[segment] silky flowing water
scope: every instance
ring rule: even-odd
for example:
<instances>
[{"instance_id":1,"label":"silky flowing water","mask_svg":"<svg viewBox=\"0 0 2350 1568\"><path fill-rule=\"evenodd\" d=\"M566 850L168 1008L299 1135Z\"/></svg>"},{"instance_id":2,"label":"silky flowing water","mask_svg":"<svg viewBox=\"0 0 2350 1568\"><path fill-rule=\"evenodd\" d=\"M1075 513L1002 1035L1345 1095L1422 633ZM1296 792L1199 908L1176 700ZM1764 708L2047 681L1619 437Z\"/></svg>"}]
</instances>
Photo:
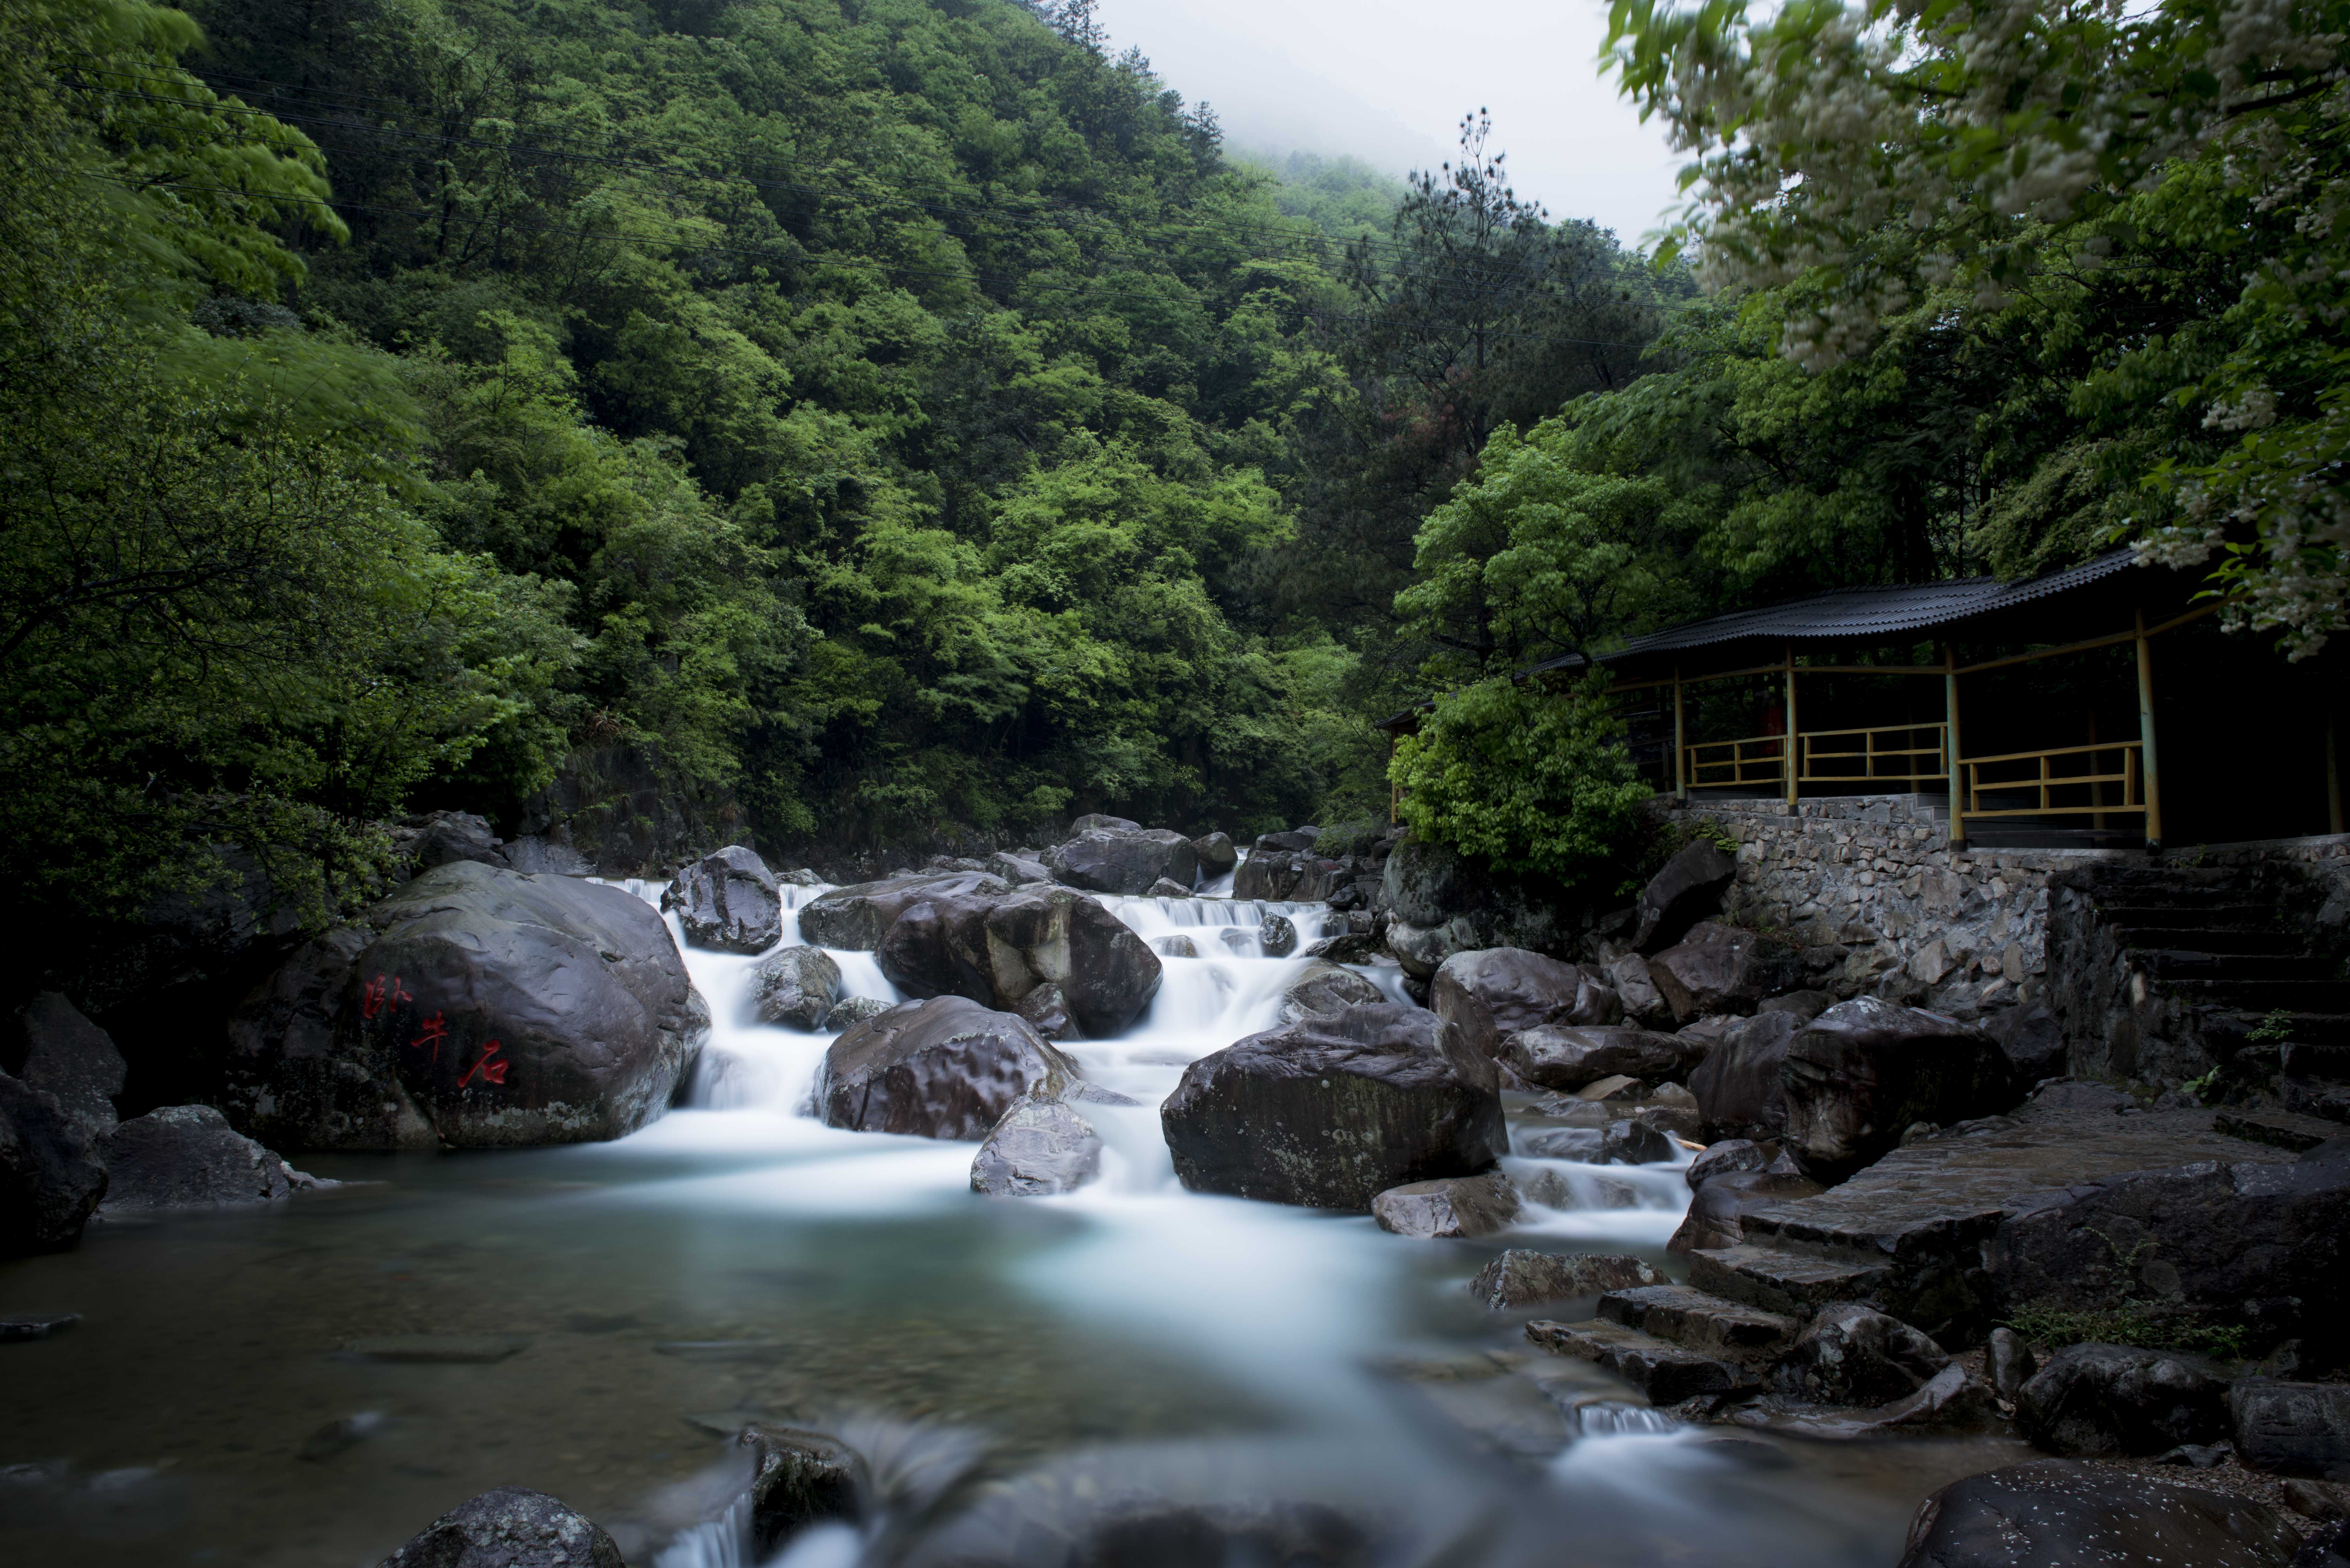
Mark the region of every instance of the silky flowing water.
<instances>
[{"instance_id":1,"label":"silky flowing water","mask_svg":"<svg viewBox=\"0 0 2350 1568\"><path fill-rule=\"evenodd\" d=\"M924 1476L978 1478L878 1542L845 1530L811 1532L785 1552L791 1568L879 1562L1028 1561L1101 1511L1190 1503L1323 1505L1372 1534L1377 1563L1889 1565L1925 1492L2008 1456L1988 1440L1807 1447L1676 1427L1588 1366L1532 1352L1516 1315L1487 1313L1461 1287L1503 1245L1636 1252L1671 1271L1664 1246L1688 1199L1680 1169L1511 1160L1521 1178L1548 1165L1564 1179L1507 1234L1472 1246L1387 1236L1368 1220L1187 1193L1176 1183L1155 1110L1191 1061L1273 1023L1283 988L1307 960L1263 957L1254 933L1264 913L1284 913L1312 941L1326 907L1207 898L1104 900L1150 943L1188 936L1201 957L1170 957L1152 1008L1124 1037L1069 1045L1089 1077L1143 1103L1132 1111L1087 1107L1107 1140L1102 1180L1062 1199L985 1199L968 1189L972 1146L835 1130L804 1114L827 1038L757 1024L746 1002L754 959L684 950L716 1023L685 1106L612 1145L421 1157L309 1156L300 1164L348 1184L264 1211L95 1223L76 1252L0 1264L0 1312L79 1311L84 1324L51 1340L0 1346L0 1556L11 1564L370 1565L455 1502L499 1484L547 1490L606 1524L637 1568L749 1568L730 1433L758 1417L847 1431L919 1495ZM836 952L850 993L896 999L870 953ZM350 1347L395 1336L446 1361L380 1361ZM1398 971L1364 971L1400 1000Z\"/></svg>"}]
</instances>

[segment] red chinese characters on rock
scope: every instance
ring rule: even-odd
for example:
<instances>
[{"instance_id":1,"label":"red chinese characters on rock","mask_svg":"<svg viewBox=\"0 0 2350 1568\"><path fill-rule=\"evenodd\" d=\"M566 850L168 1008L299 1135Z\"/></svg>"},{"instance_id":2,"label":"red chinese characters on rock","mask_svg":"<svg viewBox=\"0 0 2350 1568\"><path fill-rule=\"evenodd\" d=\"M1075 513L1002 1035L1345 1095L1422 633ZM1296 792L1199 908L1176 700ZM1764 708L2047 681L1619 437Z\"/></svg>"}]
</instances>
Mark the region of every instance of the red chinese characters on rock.
<instances>
[{"instance_id":1,"label":"red chinese characters on rock","mask_svg":"<svg viewBox=\"0 0 2350 1568\"><path fill-rule=\"evenodd\" d=\"M361 1002L362 1019L372 1020L390 1006L413 1000L412 994L403 987L400 977L379 973L372 981L363 983Z\"/></svg>"},{"instance_id":2,"label":"red chinese characters on rock","mask_svg":"<svg viewBox=\"0 0 2350 1568\"><path fill-rule=\"evenodd\" d=\"M494 1039L488 1043L481 1056L460 1080L458 1085L461 1089L473 1082L477 1075L487 1085L504 1085L510 1062L499 1058L503 1048L501 1041Z\"/></svg>"},{"instance_id":3,"label":"red chinese characters on rock","mask_svg":"<svg viewBox=\"0 0 2350 1568\"><path fill-rule=\"evenodd\" d=\"M449 1032L443 1012L435 1012L421 1021L421 1032L417 1039L409 1043L411 1049L420 1049L430 1045L432 1052L431 1060L437 1063L441 1042L448 1038Z\"/></svg>"}]
</instances>

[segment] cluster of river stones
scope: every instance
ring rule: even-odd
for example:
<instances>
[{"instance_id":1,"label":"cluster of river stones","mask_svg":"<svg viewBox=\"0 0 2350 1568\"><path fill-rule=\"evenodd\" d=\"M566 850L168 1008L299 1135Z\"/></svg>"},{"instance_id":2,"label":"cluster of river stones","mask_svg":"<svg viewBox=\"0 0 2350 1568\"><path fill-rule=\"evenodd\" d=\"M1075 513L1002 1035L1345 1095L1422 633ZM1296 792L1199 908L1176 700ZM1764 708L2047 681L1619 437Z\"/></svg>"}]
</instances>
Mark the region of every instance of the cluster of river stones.
<instances>
[{"instance_id":1,"label":"cluster of river stones","mask_svg":"<svg viewBox=\"0 0 2350 1568\"><path fill-rule=\"evenodd\" d=\"M1341 960L1369 958L1383 934L1365 917L1308 942L1278 914L1248 938L1250 951L1313 956L1284 990L1275 1026L1193 1061L1158 1111L1178 1177L1188 1189L1363 1213L1404 1236L1471 1238L1502 1230L1531 1198L1505 1171L1504 1090L1527 1094L1544 1123L1514 1152L1600 1163L1694 1159L1678 1251L1736 1244L1744 1213L1844 1181L1923 1129L2000 1113L2062 1068L2063 1044L2044 1009L2015 1009L1981 1028L1880 999L1805 993L1786 944L1711 919L1735 867L1702 842L1679 854L1644 890L1632 926L1590 964L1508 947L1439 952L1407 929L1394 955L1425 989L1426 1006L1398 1004ZM690 1080L710 1019L659 914L626 889L460 856L424 869L364 917L308 941L230 1020L224 1107L177 1106L117 1123L122 1065L104 1034L56 995L25 1011L25 1068L0 1077L0 1251L64 1247L106 1207L274 1199L309 1181L270 1150L514 1147L621 1137L660 1113ZM1101 903L1100 895L1188 896L1234 869L1234 897L1326 896L1343 867L1315 858L1311 829L1259 839L1244 863L1223 834L1197 838L1097 816L1060 846L825 890L795 909L803 945L782 947L784 884L818 885L731 846L682 867L663 897L691 945L754 956L758 1015L782 1026L834 1033L812 1090L812 1111L832 1127L976 1143L972 1186L1007 1198L1063 1193L1099 1178L1102 1110L1136 1103L1087 1079L1066 1043L1118 1034L1145 1012L1179 947L1158 951ZM2243 1501L2021 1466L1957 1483L1921 1510L1908 1567L2137 1560L2126 1538L2205 1542L2210 1563L2330 1563L2341 1529L2311 1540ZM2012 1338L1994 1341L1991 1381L2053 1434L2073 1409L2170 1411L2225 1397L2210 1380L2187 1388L2173 1360L2084 1346L2035 1371ZM504 1488L441 1519L390 1562L618 1565L610 1538L550 1497ZM1822 1311L1788 1355L1785 1374L1815 1399L1862 1406L1939 1378L1952 1359L1917 1330L1860 1307ZM761 1538L869 1507L858 1459L819 1434L752 1431ZM1510 1251L1471 1285L1495 1308L1662 1284L1638 1259ZM847 997L829 949L869 951L907 1003Z\"/></svg>"}]
</instances>

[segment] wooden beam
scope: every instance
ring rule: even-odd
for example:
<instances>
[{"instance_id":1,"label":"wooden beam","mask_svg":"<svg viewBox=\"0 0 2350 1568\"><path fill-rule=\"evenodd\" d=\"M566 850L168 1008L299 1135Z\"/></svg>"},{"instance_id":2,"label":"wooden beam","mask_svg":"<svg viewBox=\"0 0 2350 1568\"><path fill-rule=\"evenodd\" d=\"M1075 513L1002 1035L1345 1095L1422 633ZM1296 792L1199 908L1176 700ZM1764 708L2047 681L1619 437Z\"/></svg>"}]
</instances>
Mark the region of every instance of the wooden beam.
<instances>
[{"instance_id":1,"label":"wooden beam","mask_svg":"<svg viewBox=\"0 0 2350 1568\"><path fill-rule=\"evenodd\" d=\"M1955 663L1954 644L1945 642L1943 666L1946 710L1944 732L1948 750L1945 763L1949 775L1950 795L1949 847L1955 852L1966 847L1966 777L1961 763L1958 671Z\"/></svg>"},{"instance_id":2,"label":"wooden beam","mask_svg":"<svg viewBox=\"0 0 2350 1568\"><path fill-rule=\"evenodd\" d=\"M1792 805L1797 801L1799 788L1797 757L1799 740L1794 655L1791 642L1786 649L1784 661L1785 701L1785 740L1783 746L1784 798Z\"/></svg>"},{"instance_id":3,"label":"wooden beam","mask_svg":"<svg viewBox=\"0 0 2350 1568\"><path fill-rule=\"evenodd\" d=\"M2330 835L2345 834L2345 807L2337 756L2336 722L2334 714L2329 711L2326 721L2324 741L2324 755Z\"/></svg>"},{"instance_id":4,"label":"wooden beam","mask_svg":"<svg viewBox=\"0 0 2350 1568\"><path fill-rule=\"evenodd\" d=\"M1685 805L1688 799L1688 784L1685 766L1686 752L1686 732L1683 686L1677 668L1672 680L1674 709L1674 777L1676 798Z\"/></svg>"},{"instance_id":5,"label":"wooden beam","mask_svg":"<svg viewBox=\"0 0 2350 1568\"><path fill-rule=\"evenodd\" d=\"M2151 647L2141 609L2137 614L2136 643L2141 732L2140 754L2145 804L2145 832L2148 850L2159 851L2164 836L2157 745Z\"/></svg>"}]
</instances>

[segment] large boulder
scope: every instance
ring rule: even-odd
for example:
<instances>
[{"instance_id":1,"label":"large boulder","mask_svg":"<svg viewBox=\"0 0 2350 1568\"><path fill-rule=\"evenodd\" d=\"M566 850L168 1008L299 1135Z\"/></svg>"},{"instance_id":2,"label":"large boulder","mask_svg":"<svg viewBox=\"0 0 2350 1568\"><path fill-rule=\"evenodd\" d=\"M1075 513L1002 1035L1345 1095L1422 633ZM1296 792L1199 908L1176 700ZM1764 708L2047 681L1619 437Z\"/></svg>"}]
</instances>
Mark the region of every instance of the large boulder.
<instances>
[{"instance_id":1,"label":"large boulder","mask_svg":"<svg viewBox=\"0 0 2350 1568\"><path fill-rule=\"evenodd\" d=\"M1008 1007L1025 988L1018 988L1009 996L1000 995L987 935L988 916L1007 893L999 888L945 888L922 894L906 904L886 930L874 950L878 966L894 986L918 999L955 994L991 1007Z\"/></svg>"},{"instance_id":2,"label":"large boulder","mask_svg":"<svg viewBox=\"0 0 2350 1568\"><path fill-rule=\"evenodd\" d=\"M1147 942L1096 899L1060 888L1030 888L999 900L985 917L986 945L996 1005L1016 1007L1035 987L1056 986L1077 1031L1096 1039L1118 1033L1143 1013L1161 984L1164 968Z\"/></svg>"},{"instance_id":3,"label":"large boulder","mask_svg":"<svg viewBox=\"0 0 2350 1568\"><path fill-rule=\"evenodd\" d=\"M1783 1070L1789 1047L1804 1023L1796 1012L1774 1010L1735 1022L1705 1054L1687 1082L1696 1098L1702 1126L1710 1137L1777 1138L1786 1125L1787 1106Z\"/></svg>"},{"instance_id":4,"label":"large boulder","mask_svg":"<svg viewBox=\"0 0 2350 1568\"><path fill-rule=\"evenodd\" d=\"M735 1442L751 1458L751 1479L745 1496L750 1507L749 1532L754 1561L766 1563L794 1534L812 1524L837 1520L856 1521L863 1517L864 1508L858 1481L869 1471L862 1457L825 1433L756 1423L741 1430Z\"/></svg>"},{"instance_id":5,"label":"large boulder","mask_svg":"<svg viewBox=\"0 0 2350 1568\"><path fill-rule=\"evenodd\" d=\"M1513 1248L1491 1260L1469 1283L1470 1293L1492 1310L1504 1310L1564 1299L1598 1296L1613 1292L1664 1283L1666 1278L1644 1261L1627 1255L1549 1253Z\"/></svg>"},{"instance_id":6,"label":"large boulder","mask_svg":"<svg viewBox=\"0 0 2350 1568\"><path fill-rule=\"evenodd\" d=\"M756 853L744 846L730 846L681 867L661 898L661 908L678 910L686 942L696 947L747 954L762 953L781 939L781 904L777 879Z\"/></svg>"},{"instance_id":7,"label":"large boulder","mask_svg":"<svg viewBox=\"0 0 2350 1568\"><path fill-rule=\"evenodd\" d=\"M1441 924L1429 927L1417 927L1399 918L1390 919L1384 937L1388 951L1412 979L1430 981L1440 966L1454 955L1474 950L1481 944L1478 933L1467 917L1456 917Z\"/></svg>"},{"instance_id":8,"label":"large boulder","mask_svg":"<svg viewBox=\"0 0 2350 1568\"><path fill-rule=\"evenodd\" d=\"M1523 1200L1509 1178L1497 1171L1478 1176L1442 1178L1400 1185L1379 1193L1372 1200L1371 1212L1379 1228L1391 1233L1419 1239L1466 1239L1490 1234L1505 1228L1522 1209Z\"/></svg>"},{"instance_id":9,"label":"large boulder","mask_svg":"<svg viewBox=\"0 0 2350 1568\"><path fill-rule=\"evenodd\" d=\"M1279 901L1299 897L1301 887L1311 870L1318 828L1305 827L1259 836L1236 871L1232 895L1235 898Z\"/></svg>"},{"instance_id":10,"label":"large boulder","mask_svg":"<svg viewBox=\"0 0 2350 1568\"><path fill-rule=\"evenodd\" d=\"M1668 1251L1679 1253L1721 1249L1744 1244L1743 1220L1756 1210L1819 1195L1826 1189L1801 1174L1766 1169L1746 1169L1705 1176L1697 1182L1684 1219L1668 1243Z\"/></svg>"},{"instance_id":11,"label":"large boulder","mask_svg":"<svg viewBox=\"0 0 2350 1568\"><path fill-rule=\"evenodd\" d=\"M1866 996L1832 1007L1794 1035L1782 1068L1786 1097L1786 1147L1807 1173L1830 1183L1842 1180L1897 1147L1906 1129L1918 1121L1943 1126L2006 1110L2016 1099L2012 1072L2004 1053L1980 1031L1932 1013Z\"/></svg>"},{"instance_id":12,"label":"large boulder","mask_svg":"<svg viewBox=\"0 0 2350 1568\"><path fill-rule=\"evenodd\" d=\"M61 1250L74 1245L108 1187L108 1173L97 1158L82 1125L52 1094L29 1087L15 1077L0 1073L0 1257Z\"/></svg>"},{"instance_id":13,"label":"large boulder","mask_svg":"<svg viewBox=\"0 0 2350 1568\"><path fill-rule=\"evenodd\" d=\"M1011 890L1004 879L983 873L951 872L911 875L831 888L798 909L801 938L809 944L827 949L871 951L878 948L888 930L908 907L921 899L976 893L1002 896Z\"/></svg>"},{"instance_id":14,"label":"large boulder","mask_svg":"<svg viewBox=\"0 0 2350 1568\"><path fill-rule=\"evenodd\" d=\"M1170 830L1098 826L1079 831L1072 839L1045 852L1042 862L1055 882L1079 889L1116 895L1141 895L1163 877L1188 889L1197 881L1197 854L1190 839Z\"/></svg>"},{"instance_id":15,"label":"large boulder","mask_svg":"<svg viewBox=\"0 0 2350 1568\"><path fill-rule=\"evenodd\" d=\"M292 1189L286 1163L268 1148L235 1132L219 1110L206 1105L167 1106L120 1124L100 1137L97 1148L109 1179L100 1212L109 1216L139 1210L224 1206L267 1202L286 1198Z\"/></svg>"},{"instance_id":16,"label":"large boulder","mask_svg":"<svg viewBox=\"0 0 2350 1568\"><path fill-rule=\"evenodd\" d=\"M2253 1378L2232 1385L2228 1395L2230 1434L2238 1458L2247 1466L2287 1475L2350 1481L2350 1384L2277 1382Z\"/></svg>"},{"instance_id":17,"label":"large boulder","mask_svg":"<svg viewBox=\"0 0 2350 1568\"><path fill-rule=\"evenodd\" d=\"M1875 1407L1912 1396L1951 1363L1949 1355L1926 1334L1859 1303L1833 1303L1819 1309L1783 1356L1777 1373L1783 1391L1819 1404Z\"/></svg>"},{"instance_id":18,"label":"large boulder","mask_svg":"<svg viewBox=\"0 0 2350 1568\"><path fill-rule=\"evenodd\" d=\"M621 1552L610 1536L598 1525L550 1495L517 1487L504 1487L480 1494L444 1514L384 1561L380 1568L626 1568Z\"/></svg>"},{"instance_id":19,"label":"large boulder","mask_svg":"<svg viewBox=\"0 0 2350 1568\"><path fill-rule=\"evenodd\" d=\"M1631 1027L1585 1028L1551 1025L1523 1030L1507 1037L1500 1059L1524 1081L1544 1088L1572 1092L1617 1075L1655 1083L1680 1078L1695 1063L1699 1051L1690 1042Z\"/></svg>"},{"instance_id":20,"label":"large boulder","mask_svg":"<svg viewBox=\"0 0 2350 1568\"><path fill-rule=\"evenodd\" d=\"M1035 1090L1057 1099L1066 1085L1080 1076L1076 1064L1015 1014L993 1011L963 997L942 997L899 1006L848 1029L828 1047L812 1094L816 1113L827 1124L853 1130L895 1133L960 1141L983 1140L1019 1099Z\"/></svg>"},{"instance_id":21,"label":"large boulder","mask_svg":"<svg viewBox=\"0 0 2350 1568\"><path fill-rule=\"evenodd\" d=\"M1678 851L1644 888L1638 898L1632 945L1638 954L1655 954L1679 942L1698 922L1721 912L1722 896L1735 879L1736 860L1709 840L1699 839Z\"/></svg>"},{"instance_id":22,"label":"large boulder","mask_svg":"<svg viewBox=\"0 0 2350 1568\"><path fill-rule=\"evenodd\" d=\"M2350 1158L2333 1153L2342 1138L2295 1158L2233 1163L2204 1161L2103 1177L2010 1201L1981 1257L2000 1302L2061 1311L2113 1311L2130 1302L2149 1302L2195 1316L2242 1324L2263 1345L2313 1332L2332 1334L2335 1304L2350 1297Z\"/></svg>"},{"instance_id":23,"label":"large boulder","mask_svg":"<svg viewBox=\"0 0 2350 1568\"><path fill-rule=\"evenodd\" d=\"M1490 1055L1497 1055L1510 1033L1547 1024L1606 1025L1617 1023L1623 1013L1617 994L1576 966L1523 949L1497 948L1456 953L1442 960L1430 982L1430 1008L1459 1027L1471 1047Z\"/></svg>"},{"instance_id":24,"label":"large boulder","mask_svg":"<svg viewBox=\"0 0 2350 1568\"><path fill-rule=\"evenodd\" d=\"M1009 851L999 851L990 856L983 865L987 872L1013 887L1035 883L1049 883L1052 877L1040 859L1033 856Z\"/></svg>"},{"instance_id":25,"label":"large boulder","mask_svg":"<svg viewBox=\"0 0 2350 1568\"><path fill-rule=\"evenodd\" d=\"M1794 945L1775 937L1713 922L1700 922L1678 944L1648 956L1648 975L1679 1022L1686 1023L1697 1018L1725 1013L1752 1013L1764 999L1797 985L1802 977L1801 952Z\"/></svg>"},{"instance_id":26,"label":"large boulder","mask_svg":"<svg viewBox=\"0 0 2350 1568\"><path fill-rule=\"evenodd\" d=\"M2060 1023L2043 1002L2035 1002L1991 1013L1981 1025L2007 1055L2018 1084L2025 1087L2064 1073L2067 1060L2067 1047Z\"/></svg>"},{"instance_id":27,"label":"large boulder","mask_svg":"<svg viewBox=\"0 0 2350 1568\"><path fill-rule=\"evenodd\" d=\"M1916 1514L1898 1568L2135 1568L2143 1564L2193 1564L2195 1568L2289 1568L2300 1536L2282 1515L2256 1501L2099 1466L2049 1459L2005 1467L1954 1481L1930 1495Z\"/></svg>"},{"instance_id":28,"label":"large boulder","mask_svg":"<svg viewBox=\"0 0 2350 1568\"><path fill-rule=\"evenodd\" d=\"M466 862L428 870L369 911L366 925L340 928L308 944L251 995L232 1020L224 1106L237 1128L280 1149L523 1146L613 1138L635 1130L667 1107L706 1035L710 1018L664 923L647 903L618 888L572 877L525 875Z\"/></svg>"},{"instance_id":29,"label":"large boulder","mask_svg":"<svg viewBox=\"0 0 2350 1568\"><path fill-rule=\"evenodd\" d=\"M839 1000L843 978L837 961L820 949L803 945L780 949L761 961L753 972L753 992L757 1015L761 1021L813 1032L822 1026Z\"/></svg>"},{"instance_id":30,"label":"large boulder","mask_svg":"<svg viewBox=\"0 0 2350 1568\"><path fill-rule=\"evenodd\" d=\"M1200 877L1204 880L1213 880L1233 870L1238 862L1238 851L1232 838L1225 833L1218 831L1192 839L1192 844Z\"/></svg>"},{"instance_id":31,"label":"large boulder","mask_svg":"<svg viewBox=\"0 0 2350 1568\"><path fill-rule=\"evenodd\" d=\"M1654 983L1645 959L1638 954L1627 954L1607 966L1607 983L1617 992L1625 1017L1646 1027L1669 1029L1673 1023L1672 1010Z\"/></svg>"},{"instance_id":32,"label":"large boulder","mask_svg":"<svg viewBox=\"0 0 2350 1568\"><path fill-rule=\"evenodd\" d=\"M2183 1360L2154 1351L2109 1345L2080 1344L2060 1349L2022 1386L2017 1397L2017 1419L2026 1437L2039 1447L2061 1454L2087 1457L2151 1456L2181 1445L2210 1443L2228 1433L2227 1385Z\"/></svg>"},{"instance_id":33,"label":"large boulder","mask_svg":"<svg viewBox=\"0 0 2350 1568\"><path fill-rule=\"evenodd\" d=\"M1404 1183L1484 1172L1507 1147L1494 1064L1462 1042L1457 1029L1423 1009L1384 1003L1360 1005L1252 1036L1191 1064L1160 1113L1177 1174L1186 1188L1267 1200L1364 1211L1379 1192Z\"/></svg>"},{"instance_id":34,"label":"large boulder","mask_svg":"<svg viewBox=\"0 0 2350 1568\"><path fill-rule=\"evenodd\" d=\"M1136 1106L1138 1101L1077 1080L1067 1080L1058 1094L1033 1093L1018 1098L988 1133L972 1164L970 1184L973 1191L991 1196L1048 1196L1070 1191L1098 1178L1103 1142L1095 1126L1081 1107L1087 1104Z\"/></svg>"},{"instance_id":35,"label":"large boulder","mask_svg":"<svg viewBox=\"0 0 2350 1568\"><path fill-rule=\"evenodd\" d=\"M62 1109L93 1137L114 1126L118 1118L113 1098L123 1089L128 1066L109 1035L88 1019L61 992L48 992L37 994L18 1012L24 1049L20 1080L29 1087L54 1095Z\"/></svg>"},{"instance_id":36,"label":"large boulder","mask_svg":"<svg viewBox=\"0 0 2350 1568\"><path fill-rule=\"evenodd\" d=\"M1318 960L1310 963L1284 987L1277 1015L1278 1023L1286 1026L1309 1016L1331 1015L1349 1006L1380 1003L1387 998L1370 980L1336 963Z\"/></svg>"},{"instance_id":37,"label":"large boulder","mask_svg":"<svg viewBox=\"0 0 2350 1568\"><path fill-rule=\"evenodd\" d=\"M417 872L462 860L498 867L509 867L512 863L486 818L474 814L444 810L408 816L388 833L395 853Z\"/></svg>"}]
</instances>

